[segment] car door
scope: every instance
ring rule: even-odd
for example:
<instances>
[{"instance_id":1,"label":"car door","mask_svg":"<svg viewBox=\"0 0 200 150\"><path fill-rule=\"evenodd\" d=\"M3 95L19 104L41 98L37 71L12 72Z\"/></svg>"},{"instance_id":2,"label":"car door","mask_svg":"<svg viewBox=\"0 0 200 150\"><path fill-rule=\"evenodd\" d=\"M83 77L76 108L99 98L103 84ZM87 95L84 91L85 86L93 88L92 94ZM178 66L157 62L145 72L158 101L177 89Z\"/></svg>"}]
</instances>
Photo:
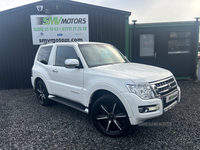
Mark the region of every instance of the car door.
<instances>
[{"instance_id":1,"label":"car door","mask_svg":"<svg viewBox=\"0 0 200 150\"><path fill-rule=\"evenodd\" d=\"M55 59L54 65L52 66L50 75L51 77L51 82L53 94L58 96L72 100L77 102L81 100L82 91L83 87L83 68L66 68L64 63L66 59L78 59L77 53L76 52L74 48L70 46L57 46L56 50Z\"/></svg>"}]
</instances>

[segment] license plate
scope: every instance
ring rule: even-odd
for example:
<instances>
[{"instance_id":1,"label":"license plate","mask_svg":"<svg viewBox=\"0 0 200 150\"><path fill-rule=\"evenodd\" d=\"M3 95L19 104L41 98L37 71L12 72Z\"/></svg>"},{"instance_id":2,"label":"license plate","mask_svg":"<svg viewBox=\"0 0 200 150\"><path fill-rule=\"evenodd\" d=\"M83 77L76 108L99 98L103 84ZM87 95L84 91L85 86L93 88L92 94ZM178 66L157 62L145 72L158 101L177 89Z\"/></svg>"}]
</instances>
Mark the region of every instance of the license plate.
<instances>
[{"instance_id":1,"label":"license plate","mask_svg":"<svg viewBox=\"0 0 200 150\"><path fill-rule=\"evenodd\" d=\"M178 91L174 92L176 93L173 93L170 95L166 97L166 103L170 102L171 101L172 101L178 97Z\"/></svg>"},{"instance_id":2,"label":"license plate","mask_svg":"<svg viewBox=\"0 0 200 150\"><path fill-rule=\"evenodd\" d=\"M164 112L168 111L169 110L174 107L177 103L177 101L174 101L174 102L165 108L164 107Z\"/></svg>"}]
</instances>

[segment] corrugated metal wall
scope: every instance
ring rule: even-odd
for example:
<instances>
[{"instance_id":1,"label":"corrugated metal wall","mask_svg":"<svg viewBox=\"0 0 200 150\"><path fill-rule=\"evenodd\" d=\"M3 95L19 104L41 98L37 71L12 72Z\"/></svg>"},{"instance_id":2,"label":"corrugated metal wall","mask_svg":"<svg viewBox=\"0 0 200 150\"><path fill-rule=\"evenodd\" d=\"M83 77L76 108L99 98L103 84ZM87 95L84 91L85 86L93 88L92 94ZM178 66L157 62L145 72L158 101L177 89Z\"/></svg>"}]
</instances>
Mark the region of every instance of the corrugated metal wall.
<instances>
[{"instance_id":1,"label":"corrugated metal wall","mask_svg":"<svg viewBox=\"0 0 200 150\"><path fill-rule=\"evenodd\" d=\"M50 8L51 14L89 14L89 35L90 41L106 42L114 45L123 53L125 53L125 25L126 15L130 15L130 13L121 11L105 9L101 7L98 7L81 3L68 1L64 2L60 1L51 1L44 1L31 4L14 9L8 10L9 11L0 12L0 71L0 89L27 88L31 88L31 84L30 80L31 74L31 69L36 52L39 46L33 46L32 41L31 25L30 20L30 15L35 15L40 13L36 9L36 5L43 5L45 10ZM58 9L55 7L58 6Z\"/></svg>"}]
</instances>

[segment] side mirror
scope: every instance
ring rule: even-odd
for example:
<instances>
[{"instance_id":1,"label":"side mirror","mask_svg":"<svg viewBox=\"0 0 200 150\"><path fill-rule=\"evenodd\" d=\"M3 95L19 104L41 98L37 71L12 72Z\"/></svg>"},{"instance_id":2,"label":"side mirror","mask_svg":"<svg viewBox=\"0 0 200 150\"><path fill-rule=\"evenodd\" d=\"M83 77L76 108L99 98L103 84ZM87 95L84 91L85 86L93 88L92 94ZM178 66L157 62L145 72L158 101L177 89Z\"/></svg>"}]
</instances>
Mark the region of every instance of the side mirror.
<instances>
[{"instance_id":1,"label":"side mirror","mask_svg":"<svg viewBox=\"0 0 200 150\"><path fill-rule=\"evenodd\" d=\"M76 67L77 66L79 66L79 61L76 59L66 59L65 62L65 67L68 68L72 68L72 69Z\"/></svg>"}]
</instances>

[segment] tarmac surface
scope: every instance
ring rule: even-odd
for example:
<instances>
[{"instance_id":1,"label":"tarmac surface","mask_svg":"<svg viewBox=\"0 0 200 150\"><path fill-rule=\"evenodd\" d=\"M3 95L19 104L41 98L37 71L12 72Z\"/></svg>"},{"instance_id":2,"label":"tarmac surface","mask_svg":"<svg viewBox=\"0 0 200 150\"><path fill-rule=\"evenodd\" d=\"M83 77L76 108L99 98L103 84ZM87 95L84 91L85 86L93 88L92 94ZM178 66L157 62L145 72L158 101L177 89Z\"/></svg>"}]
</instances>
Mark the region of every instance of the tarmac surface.
<instances>
[{"instance_id":1,"label":"tarmac surface","mask_svg":"<svg viewBox=\"0 0 200 150\"><path fill-rule=\"evenodd\" d=\"M4 90L0 91L0 150L19 149L21 150L26 149L28 150L33 149L68 149L72 150L83 149L83 150L90 149L103 149L107 150L114 149L132 149L136 150L147 149L152 149L165 150L163 149L177 150L190 149L188 150L200 149L200 82L186 81L179 81L178 83L181 88L182 95L181 102L163 115L153 119L148 120L140 125L132 127L131 131L125 136L117 138L113 138L107 137L98 132L93 125L90 116L66 106L61 104L55 103L53 105L46 107L40 106L32 89L8 90Z\"/></svg>"}]
</instances>

